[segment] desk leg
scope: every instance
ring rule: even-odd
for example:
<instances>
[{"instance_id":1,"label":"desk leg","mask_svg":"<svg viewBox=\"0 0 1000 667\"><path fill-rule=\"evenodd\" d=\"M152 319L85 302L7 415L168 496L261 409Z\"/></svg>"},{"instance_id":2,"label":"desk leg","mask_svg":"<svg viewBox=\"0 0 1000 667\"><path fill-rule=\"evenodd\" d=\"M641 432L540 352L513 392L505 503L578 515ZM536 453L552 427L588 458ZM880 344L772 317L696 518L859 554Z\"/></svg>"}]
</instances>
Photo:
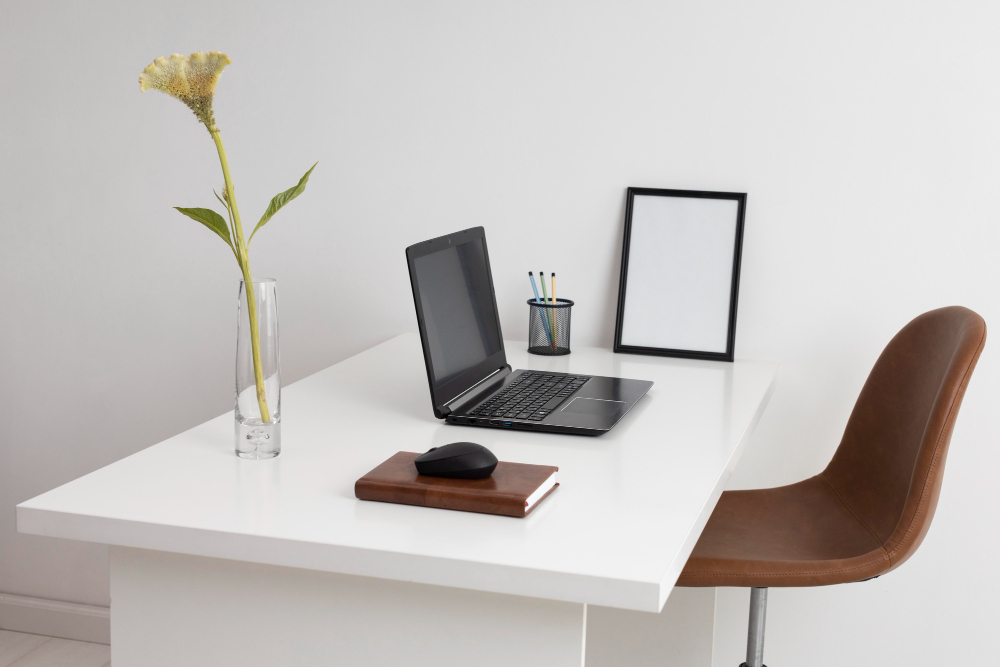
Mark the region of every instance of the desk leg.
<instances>
[{"instance_id":1,"label":"desk leg","mask_svg":"<svg viewBox=\"0 0 1000 667\"><path fill-rule=\"evenodd\" d=\"M394 665L438 667L582 667L585 647L586 605L306 570L119 547L111 547L111 633L112 663L116 667L215 667L335 666L356 667Z\"/></svg>"},{"instance_id":2,"label":"desk leg","mask_svg":"<svg viewBox=\"0 0 1000 667\"><path fill-rule=\"evenodd\" d=\"M588 615L586 667L712 667L716 588L675 588L659 614L593 606L588 607Z\"/></svg>"}]
</instances>

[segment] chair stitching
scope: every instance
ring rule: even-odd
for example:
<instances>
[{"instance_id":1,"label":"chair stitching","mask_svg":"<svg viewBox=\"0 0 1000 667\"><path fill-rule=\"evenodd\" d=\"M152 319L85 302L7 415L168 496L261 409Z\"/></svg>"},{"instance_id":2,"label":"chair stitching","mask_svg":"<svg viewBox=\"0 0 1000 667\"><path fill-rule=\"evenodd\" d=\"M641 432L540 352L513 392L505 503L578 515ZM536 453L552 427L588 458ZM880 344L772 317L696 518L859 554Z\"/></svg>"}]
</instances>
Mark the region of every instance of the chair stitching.
<instances>
[{"instance_id":1,"label":"chair stitching","mask_svg":"<svg viewBox=\"0 0 1000 667\"><path fill-rule=\"evenodd\" d=\"M817 574L834 574L853 571L867 568L884 560L889 561L888 555L884 552L886 551L880 547L879 551L882 551L882 557L872 562L847 568L843 568L834 570L827 570L817 573L812 573L804 571L783 572L771 573L757 573L753 572L745 573L718 573L710 571L685 571L683 576L691 576L706 575L714 577L776 577Z\"/></svg>"},{"instance_id":2,"label":"chair stitching","mask_svg":"<svg viewBox=\"0 0 1000 667\"><path fill-rule=\"evenodd\" d=\"M853 510L833 484L826 478L825 471L818 475L826 484L841 503L858 523L863 526L870 535L875 539L879 546L884 551L884 543L871 527Z\"/></svg>"},{"instance_id":3,"label":"chair stitching","mask_svg":"<svg viewBox=\"0 0 1000 667\"><path fill-rule=\"evenodd\" d=\"M916 518L927 505L927 488L933 478L933 474L937 467L940 460L941 445L949 426L955 417L955 408L957 403L963 395L968 383L971 378L972 369L984 346L986 335L984 331L975 355L967 367L965 374L959 388L949 408L949 412L944 426L939 434L930 468L921 490L917 508L910 523L896 547L888 554L891 564L893 555L899 550L916 525Z\"/></svg>"}]
</instances>

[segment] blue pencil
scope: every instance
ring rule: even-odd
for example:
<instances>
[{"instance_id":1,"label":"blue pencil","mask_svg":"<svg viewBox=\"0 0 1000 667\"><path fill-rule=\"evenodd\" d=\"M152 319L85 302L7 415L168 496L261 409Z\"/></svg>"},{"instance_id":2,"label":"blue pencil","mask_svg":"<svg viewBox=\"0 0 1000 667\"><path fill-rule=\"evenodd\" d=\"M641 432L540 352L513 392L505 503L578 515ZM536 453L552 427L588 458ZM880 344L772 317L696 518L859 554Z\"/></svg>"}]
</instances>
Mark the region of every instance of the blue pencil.
<instances>
[{"instance_id":1,"label":"blue pencil","mask_svg":"<svg viewBox=\"0 0 1000 667\"><path fill-rule=\"evenodd\" d=\"M539 310L544 323L544 326L550 346L552 343L552 339L548 319L546 315L546 310L543 308ZM534 294L536 302L543 305L543 301L539 297L539 295L535 280L532 272L529 270L529 277Z\"/></svg>"}]
</instances>

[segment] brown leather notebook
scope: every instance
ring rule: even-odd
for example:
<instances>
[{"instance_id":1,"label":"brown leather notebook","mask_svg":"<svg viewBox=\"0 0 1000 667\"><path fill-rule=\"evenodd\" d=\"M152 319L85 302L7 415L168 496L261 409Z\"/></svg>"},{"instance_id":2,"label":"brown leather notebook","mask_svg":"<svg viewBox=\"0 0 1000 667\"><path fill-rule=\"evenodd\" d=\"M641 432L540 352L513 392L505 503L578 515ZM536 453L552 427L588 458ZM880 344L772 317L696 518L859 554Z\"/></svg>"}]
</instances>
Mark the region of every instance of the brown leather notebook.
<instances>
[{"instance_id":1,"label":"brown leather notebook","mask_svg":"<svg viewBox=\"0 0 1000 667\"><path fill-rule=\"evenodd\" d=\"M355 482L355 494L359 499L518 517L524 518L559 485L555 479L558 467L506 462L499 462L491 477L474 480L431 477L418 474L413 460L420 454L400 451Z\"/></svg>"}]
</instances>

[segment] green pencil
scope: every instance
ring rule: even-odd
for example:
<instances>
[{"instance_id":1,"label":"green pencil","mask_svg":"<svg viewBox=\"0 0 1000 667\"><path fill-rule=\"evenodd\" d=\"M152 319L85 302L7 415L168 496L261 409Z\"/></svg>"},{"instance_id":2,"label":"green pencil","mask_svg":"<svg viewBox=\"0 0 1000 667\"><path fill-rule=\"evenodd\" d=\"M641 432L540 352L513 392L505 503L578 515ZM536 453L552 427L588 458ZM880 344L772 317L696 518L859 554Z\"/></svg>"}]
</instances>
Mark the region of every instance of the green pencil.
<instances>
[{"instance_id":1,"label":"green pencil","mask_svg":"<svg viewBox=\"0 0 1000 667\"><path fill-rule=\"evenodd\" d=\"M545 302L550 302L544 278L544 272L540 272L539 276L544 299ZM551 309L547 309L549 312L549 323L551 330L551 336L550 340L552 340L554 346L555 336L555 326L553 314Z\"/></svg>"}]
</instances>

